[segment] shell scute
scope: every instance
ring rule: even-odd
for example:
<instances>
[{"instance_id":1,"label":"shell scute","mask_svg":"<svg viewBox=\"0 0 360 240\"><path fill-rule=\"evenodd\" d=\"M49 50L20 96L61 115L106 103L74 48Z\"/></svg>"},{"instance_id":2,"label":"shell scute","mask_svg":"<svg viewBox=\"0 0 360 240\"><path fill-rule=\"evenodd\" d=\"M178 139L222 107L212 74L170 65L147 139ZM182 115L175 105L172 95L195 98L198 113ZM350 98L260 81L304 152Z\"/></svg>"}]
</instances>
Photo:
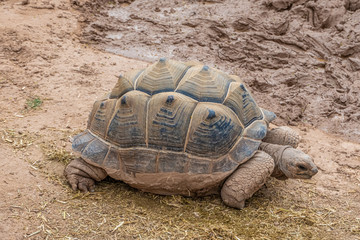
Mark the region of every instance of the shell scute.
<instances>
[{"instance_id":1,"label":"shell scute","mask_svg":"<svg viewBox=\"0 0 360 240\"><path fill-rule=\"evenodd\" d=\"M185 173L187 167L188 159L185 154L177 153L165 152L161 152L159 153L158 166L158 172L172 172Z\"/></svg>"},{"instance_id":2,"label":"shell scute","mask_svg":"<svg viewBox=\"0 0 360 240\"><path fill-rule=\"evenodd\" d=\"M89 131L85 131L85 132L79 134L75 136L74 136L72 144L72 148L76 151L78 152L82 152L89 143L95 139L95 137L91 134L87 132Z\"/></svg>"},{"instance_id":3,"label":"shell scute","mask_svg":"<svg viewBox=\"0 0 360 240\"><path fill-rule=\"evenodd\" d=\"M209 160L200 159L196 158L191 158L189 161L189 171L187 171L191 174L207 174L211 173L212 164L211 163Z\"/></svg>"},{"instance_id":4,"label":"shell scute","mask_svg":"<svg viewBox=\"0 0 360 240\"><path fill-rule=\"evenodd\" d=\"M247 127L254 121L262 119L263 115L260 109L251 95L245 87L243 83L235 82L230 85L229 93L224 102L224 105L228 107L234 111L237 115L244 126Z\"/></svg>"},{"instance_id":5,"label":"shell scute","mask_svg":"<svg viewBox=\"0 0 360 240\"><path fill-rule=\"evenodd\" d=\"M112 90L109 96L110 99L116 98L120 98L123 94L132 90L134 90L134 85L135 81L144 70L144 69L140 70L135 70L128 72L123 75L120 75L117 82L115 86Z\"/></svg>"},{"instance_id":6,"label":"shell scute","mask_svg":"<svg viewBox=\"0 0 360 240\"><path fill-rule=\"evenodd\" d=\"M259 147L261 142L251 139L245 138L241 138L240 140L231 151L229 154L230 158L237 162L239 164L243 163L244 162L250 158Z\"/></svg>"},{"instance_id":7,"label":"shell scute","mask_svg":"<svg viewBox=\"0 0 360 240\"><path fill-rule=\"evenodd\" d=\"M213 167L212 171L213 173L220 172L226 172L234 170L238 165L238 163L233 161L228 157L224 157L224 158L217 161L213 164Z\"/></svg>"},{"instance_id":8,"label":"shell scute","mask_svg":"<svg viewBox=\"0 0 360 240\"><path fill-rule=\"evenodd\" d=\"M148 118L148 146L152 148L176 151L183 151L185 141L192 113L196 105L196 101L181 94L171 92L173 93L160 93L152 97L149 103ZM173 100L169 101L169 96Z\"/></svg>"},{"instance_id":9,"label":"shell scute","mask_svg":"<svg viewBox=\"0 0 360 240\"><path fill-rule=\"evenodd\" d=\"M126 149L122 150L119 150L120 160L122 164L124 167L124 171L129 174L142 173L155 173L156 171L156 161L158 153L158 152L152 149L141 149L141 151L140 151L136 149Z\"/></svg>"},{"instance_id":10,"label":"shell scute","mask_svg":"<svg viewBox=\"0 0 360 240\"><path fill-rule=\"evenodd\" d=\"M146 125L147 103L150 98L147 94L139 91L131 91L122 96L117 102L114 111L113 115L111 119L107 130L106 139L118 146L125 148L130 147L135 147L146 146Z\"/></svg>"},{"instance_id":11,"label":"shell scute","mask_svg":"<svg viewBox=\"0 0 360 240\"><path fill-rule=\"evenodd\" d=\"M98 139L94 139L94 140L90 142L82 152L82 157L95 163L99 165L101 165L103 162L109 150L109 146L100 140Z\"/></svg>"},{"instance_id":12,"label":"shell scute","mask_svg":"<svg viewBox=\"0 0 360 240\"><path fill-rule=\"evenodd\" d=\"M103 163L101 164L106 168L112 169L116 170L119 170L120 168L119 154L118 150L112 147L111 147Z\"/></svg>"},{"instance_id":13,"label":"shell scute","mask_svg":"<svg viewBox=\"0 0 360 240\"><path fill-rule=\"evenodd\" d=\"M105 135L108 124L110 119L109 116L111 116L117 100L115 99L109 99L103 101L101 100L96 102L93 109L94 113L93 112L93 117L89 122L89 129L94 133L96 133L96 135L100 136L105 139Z\"/></svg>"},{"instance_id":14,"label":"shell scute","mask_svg":"<svg viewBox=\"0 0 360 240\"><path fill-rule=\"evenodd\" d=\"M187 71L185 75L179 84L175 91L181 93L194 99L201 102L213 102L222 103L226 96L230 83L234 81L226 74L206 66L199 65L195 65Z\"/></svg>"},{"instance_id":15,"label":"shell scute","mask_svg":"<svg viewBox=\"0 0 360 240\"><path fill-rule=\"evenodd\" d=\"M170 91L174 91L178 83L182 78L186 72L189 68L191 67L183 63L172 60L162 59L150 66L140 75L136 81L136 89L148 93L149 95L153 95L157 93Z\"/></svg>"},{"instance_id":16,"label":"shell scute","mask_svg":"<svg viewBox=\"0 0 360 240\"><path fill-rule=\"evenodd\" d=\"M188 142L185 151L196 156L213 158L217 158L228 153L241 134L243 129L240 122L234 113L228 108L220 104L212 103L199 103L194 111L194 117L192 120L189 130Z\"/></svg>"},{"instance_id":17,"label":"shell scute","mask_svg":"<svg viewBox=\"0 0 360 240\"><path fill-rule=\"evenodd\" d=\"M261 140L266 136L267 130L267 125L265 121L261 120L256 120L258 121L254 121L250 126L246 128L246 130L243 135L243 137L245 137L257 140Z\"/></svg>"}]
</instances>

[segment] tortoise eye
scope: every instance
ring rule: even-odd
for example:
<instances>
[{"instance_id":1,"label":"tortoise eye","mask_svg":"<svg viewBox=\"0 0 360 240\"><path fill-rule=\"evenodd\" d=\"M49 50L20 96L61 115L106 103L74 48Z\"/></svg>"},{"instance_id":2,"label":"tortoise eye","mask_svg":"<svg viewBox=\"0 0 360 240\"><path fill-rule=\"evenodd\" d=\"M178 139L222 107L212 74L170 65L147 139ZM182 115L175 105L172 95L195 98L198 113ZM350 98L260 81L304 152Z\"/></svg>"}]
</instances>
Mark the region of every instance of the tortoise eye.
<instances>
[{"instance_id":1,"label":"tortoise eye","mask_svg":"<svg viewBox=\"0 0 360 240\"><path fill-rule=\"evenodd\" d=\"M303 164L302 166L301 164L297 166L298 168L299 169L303 171L307 170L307 169Z\"/></svg>"}]
</instances>

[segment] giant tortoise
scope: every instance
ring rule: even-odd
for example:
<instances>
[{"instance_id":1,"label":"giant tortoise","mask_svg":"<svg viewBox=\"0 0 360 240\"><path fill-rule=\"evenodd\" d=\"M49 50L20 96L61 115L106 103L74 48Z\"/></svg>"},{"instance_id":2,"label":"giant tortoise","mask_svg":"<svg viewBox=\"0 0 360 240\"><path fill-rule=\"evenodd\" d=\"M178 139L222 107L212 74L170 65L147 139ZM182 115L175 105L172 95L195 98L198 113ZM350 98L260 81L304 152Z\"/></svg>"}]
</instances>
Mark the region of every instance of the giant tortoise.
<instances>
[{"instance_id":1,"label":"giant tortoise","mask_svg":"<svg viewBox=\"0 0 360 240\"><path fill-rule=\"evenodd\" d=\"M202 196L212 194L219 194L226 205L237 208L243 208L246 200L252 196L265 182L271 176L281 179L292 178L309 179L318 172L317 168L310 156L297 149L299 135L288 127L269 128L269 123L276 118L274 113L259 107L245 85L238 76L230 75L195 61L183 62L162 58L145 69L132 71L120 76L115 86L109 94L94 103L88 121L87 130L73 138L72 149L80 155L68 165L64 172L67 179L74 190L90 191L94 189L94 183L103 179L108 175L142 191L166 195L178 194L186 196Z\"/></svg>"}]
</instances>

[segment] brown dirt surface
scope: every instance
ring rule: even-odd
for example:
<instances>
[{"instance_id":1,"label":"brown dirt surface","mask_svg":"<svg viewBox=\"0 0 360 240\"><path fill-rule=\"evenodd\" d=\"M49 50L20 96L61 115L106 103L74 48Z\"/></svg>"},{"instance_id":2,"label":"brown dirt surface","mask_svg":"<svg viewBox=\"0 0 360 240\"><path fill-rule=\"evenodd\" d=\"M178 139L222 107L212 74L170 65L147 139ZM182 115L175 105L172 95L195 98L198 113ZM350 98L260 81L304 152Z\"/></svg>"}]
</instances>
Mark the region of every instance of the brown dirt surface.
<instances>
[{"instance_id":1,"label":"brown dirt surface","mask_svg":"<svg viewBox=\"0 0 360 240\"><path fill-rule=\"evenodd\" d=\"M120 52L131 47L145 53L152 53L141 49L148 46L159 51L159 55L169 47L175 46L173 58L197 58L213 66L241 75L253 90L260 103L277 113L282 122L304 107L299 103L308 105L300 120L296 118L287 121L297 123L294 128L303 136L299 147L313 157L320 170L313 179L280 181L273 179L247 202L244 210L227 208L217 196L194 199L175 196L160 196L141 192L109 179L98 184L95 192L85 194L71 191L63 175L64 164L73 159L70 137L85 129L87 117L94 101L110 90L115 84L117 75L126 71L147 66L148 62L131 59L93 48L88 43L94 21L99 21L99 28L91 34L102 44L104 38L97 35L103 30L104 37L114 24L113 19L105 30L93 5L82 1L10 0L0 2L0 128L0 239L360 239L360 144L332 135L312 126L328 126L331 121L343 129L343 134L358 131L359 95L359 83L358 54L359 13L357 1L349 1L342 7L327 5L322 1L255 1L261 14L253 7L245 14L215 11L224 1L177 1L178 7L160 0L158 6L142 1L120 1L117 5L129 9L138 7L143 10L132 14L121 13L120 26L126 29L136 25L145 29L152 25L154 30L141 32L144 44L138 44L136 36L124 30L124 34L134 38L134 44L126 37L122 40L125 47L117 46ZM173 15L179 14L185 9L177 27L168 28L176 19L162 20L158 14ZM155 44L161 31L170 31L174 31L173 39ZM203 36L202 41L208 51L203 50L195 36ZM184 29L190 37L175 34L178 29ZM286 27L275 27L286 19L293 19L284 23ZM300 41L307 34L315 34L312 38ZM191 13L195 9L196 19L186 15ZM302 32L305 25L309 25L310 32ZM262 17L249 20L249 14ZM270 21L270 17L279 17L278 21ZM294 39L292 32L297 32L299 38ZM244 7L249 7L250 2L243 1ZM180 41L178 46L172 41L176 38ZM219 48L221 42L228 46ZM342 123L344 117L351 120ZM158 21L164 25L161 30ZM332 45L341 42L341 46Z\"/></svg>"},{"instance_id":2,"label":"brown dirt surface","mask_svg":"<svg viewBox=\"0 0 360 240\"><path fill-rule=\"evenodd\" d=\"M238 75L246 81L261 105L275 112L279 117L276 123L295 125L302 123L310 124L325 131L342 135L351 140L360 142L360 18L360 1L338 0L278 0L240 1L236 0L204 1L186 0L178 1L156 0L135 0L131 4L120 2L103 4L101 0L89 4L77 5L89 16L82 19L83 31L83 42L96 44L99 48L126 56L140 59L155 60L160 56L173 57L183 60L196 59L207 64Z\"/></svg>"}]
</instances>

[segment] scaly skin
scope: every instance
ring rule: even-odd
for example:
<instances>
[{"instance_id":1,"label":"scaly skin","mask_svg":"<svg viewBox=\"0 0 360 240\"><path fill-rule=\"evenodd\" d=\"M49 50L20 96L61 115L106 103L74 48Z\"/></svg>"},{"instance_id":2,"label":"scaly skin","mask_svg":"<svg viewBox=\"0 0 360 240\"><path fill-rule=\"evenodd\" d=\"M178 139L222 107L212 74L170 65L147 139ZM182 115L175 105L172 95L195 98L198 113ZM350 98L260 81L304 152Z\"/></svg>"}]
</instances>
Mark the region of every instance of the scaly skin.
<instances>
[{"instance_id":1,"label":"scaly skin","mask_svg":"<svg viewBox=\"0 0 360 240\"><path fill-rule=\"evenodd\" d=\"M274 144L266 143L261 143L261 144L259 149L269 154L274 160L276 165L275 170L272 176L276 177L279 179L293 178L300 179L309 179L318 172L318 170L311 157L300 150L293 148L290 146L286 146ZM282 176L279 176L279 172L283 174Z\"/></svg>"},{"instance_id":2,"label":"scaly skin","mask_svg":"<svg viewBox=\"0 0 360 240\"><path fill-rule=\"evenodd\" d=\"M294 148L299 144L299 135L293 130L287 127L280 127L270 131L260 146L259 151L247 162L239 166L239 167L225 182L221 191L221 196L225 204L232 207L242 209L245 205L245 200L251 197L257 190L261 188L270 176L283 180L290 178L309 179L318 172L317 168L310 156L299 150Z\"/></svg>"},{"instance_id":3,"label":"scaly skin","mask_svg":"<svg viewBox=\"0 0 360 240\"><path fill-rule=\"evenodd\" d=\"M268 131L266 136L262 141L264 142L276 144L281 145L289 145L293 147L293 148L297 148L298 145L300 141L300 137L297 132L296 132L292 129L286 126L280 126L282 127L275 128Z\"/></svg>"},{"instance_id":4,"label":"scaly skin","mask_svg":"<svg viewBox=\"0 0 360 240\"><path fill-rule=\"evenodd\" d=\"M221 190L221 195L222 199L226 205L236 208L240 209L245 206L245 200L249 198L257 191L263 186L266 181L270 176L274 169L275 165L274 161L270 155L262 151L257 151L254 156L245 163L239 166L239 167L225 182Z\"/></svg>"},{"instance_id":5,"label":"scaly skin","mask_svg":"<svg viewBox=\"0 0 360 240\"><path fill-rule=\"evenodd\" d=\"M75 192L78 189L83 192L94 191L95 181L100 181L104 179L108 174L102 169L91 165L87 163L81 158L77 158L71 162L64 170L64 174L72 188Z\"/></svg>"}]
</instances>

